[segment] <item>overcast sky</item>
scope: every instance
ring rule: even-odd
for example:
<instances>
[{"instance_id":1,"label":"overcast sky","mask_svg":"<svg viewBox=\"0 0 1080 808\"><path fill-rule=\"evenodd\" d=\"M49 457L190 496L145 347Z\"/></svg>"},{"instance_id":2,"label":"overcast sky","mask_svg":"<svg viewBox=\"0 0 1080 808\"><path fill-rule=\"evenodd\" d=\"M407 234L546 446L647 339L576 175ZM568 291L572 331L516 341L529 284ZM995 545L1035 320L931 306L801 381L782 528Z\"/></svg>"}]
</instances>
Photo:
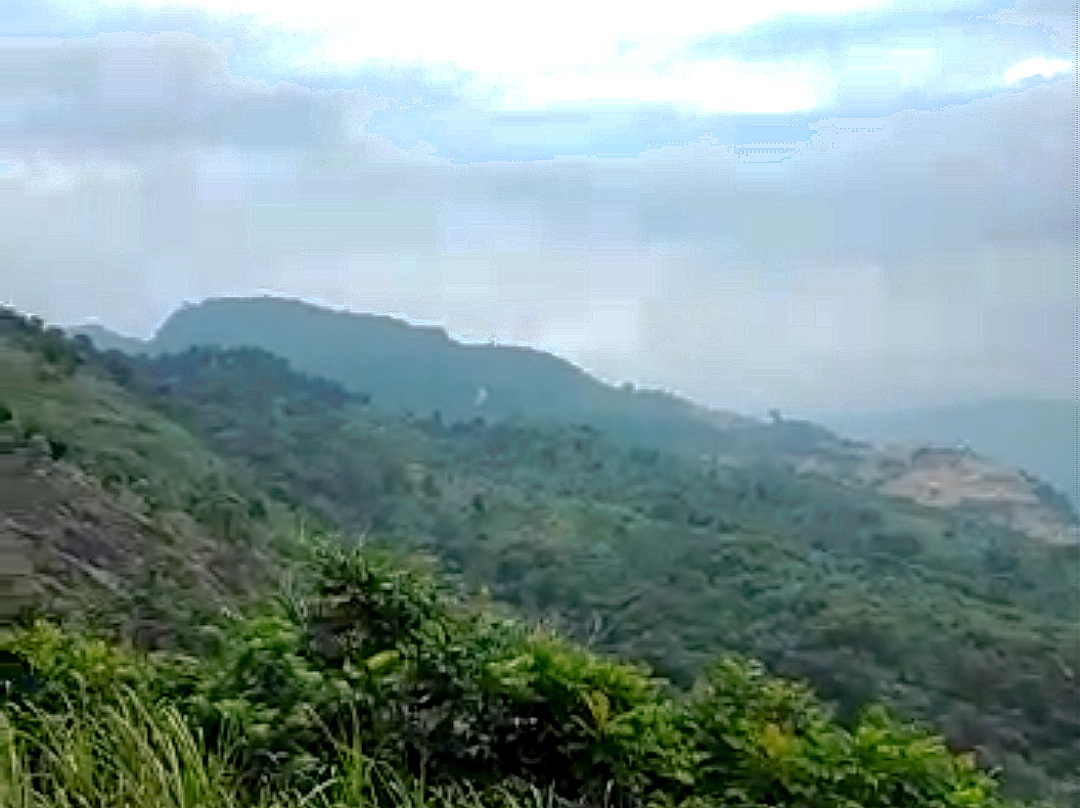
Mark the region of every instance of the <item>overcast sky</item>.
<instances>
[{"instance_id":1,"label":"overcast sky","mask_svg":"<svg viewBox=\"0 0 1080 808\"><path fill-rule=\"evenodd\" d=\"M458 337L538 346L565 356L608 379L666 387L716 406L801 412L936 404L1004 395L1075 397L1077 375L1075 4L1062 0L759 0L753 3L547 1L534 8L485 0L367 4L320 0L1 1L0 6L0 300L64 324L90 320L145 337L178 305L210 296L270 292L443 325Z\"/></svg>"}]
</instances>

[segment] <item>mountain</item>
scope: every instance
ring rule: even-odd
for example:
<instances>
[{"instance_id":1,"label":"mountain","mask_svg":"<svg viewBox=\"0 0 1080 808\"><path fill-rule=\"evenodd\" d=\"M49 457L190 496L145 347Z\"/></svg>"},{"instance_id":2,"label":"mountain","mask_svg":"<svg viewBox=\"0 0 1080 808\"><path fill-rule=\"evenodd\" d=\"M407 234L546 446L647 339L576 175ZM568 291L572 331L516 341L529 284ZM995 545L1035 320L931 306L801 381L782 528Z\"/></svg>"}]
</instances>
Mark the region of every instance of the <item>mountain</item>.
<instances>
[{"instance_id":1,"label":"mountain","mask_svg":"<svg viewBox=\"0 0 1080 808\"><path fill-rule=\"evenodd\" d=\"M297 301L271 298L211 300L181 309L166 321L148 346L153 353L179 352L195 345L256 346L287 359L295 368L336 381L354 391L368 393L381 409L427 415L436 411L449 422L482 417L489 421L517 417L601 423L608 432L692 452L707 452L717 424L755 425L755 420L707 410L660 391L638 391L627 385L618 388L603 384L570 362L540 351L519 347L462 344L451 339L443 329L411 325L389 317L334 311Z\"/></svg>"},{"instance_id":2,"label":"mountain","mask_svg":"<svg viewBox=\"0 0 1080 808\"><path fill-rule=\"evenodd\" d=\"M895 458L834 439L823 447L817 427L788 421L710 427L720 455L704 455L651 448L575 420L515 418L457 421L377 407L377 400L297 370L282 358L254 348L197 348L120 362L127 390L245 471L279 505L300 510L315 524L365 535L367 546L405 548L430 555L469 592L482 592L534 618L552 621L574 637L618 658L646 662L681 686L688 686L721 650L760 658L779 673L809 681L850 723L868 700L881 700L906 717L933 723L959 749L974 750L984 764L1003 767L1010 789L1071 799L1080 777L1074 672L1078 545L1031 539L977 500L982 491L1006 492L1030 506L1031 485L1018 475L1003 477L971 456L925 452ZM943 477L965 483L935 500L922 495Z\"/></svg>"},{"instance_id":3,"label":"mountain","mask_svg":"<svg viewBox=\"0 0 1080 808\"><path fill-rule=\"evenodd\" d=\"M694 459L754 465L763 462L786 465L848 483L867 486L932 507L963 511L974 517L1018 528L1035 538L1066 543L1076 540L1076 515L1070 505L1040 481L1010 474L1009 496L994 496L1009 471L975 456L966 464L964 496L933 498L918 493L930 485L941 487L941 470L929 471L926 456L899 483L895 479L909 462L838 436L824 427L806 421L776 418L765 421L706 408L663 392L604 384L566 360L529 348L460 344L438 328L414 326L394 318L330 310L298 301L267 297L214 299L180 309L165 322L149 343L127 344L106 333L81 331L102 347L121 345L127 353L178 354L196 346L257 347L284 358L296 369L337 382L353 392L369 396L373 405L383 411L437 416L448 424L482 417L489 422L520 420L565 422L588 425L629 445L672 451Z\"/></svg>"},{"instance_id":4,"label":"mountain","mask_svg":"<svg viewBox=\"0 0 1080 808\"><path fill-rule=\"evenodd\" d=\"M372 395L376 405L388 410L426 414L436 412L449 421L472 419L546 418L587 423L641 445L656 446L693 455L786 457L810 462L803 467L836 472L862 454L876 470L862 475L902 496L914 496L915 472L909 469L905 484L889 482L911 458L921 457L919 476L941 475L925 471L929 456L915 454L921 448L967 452L973 458L966 468L967 479L990 480L1011 468L1022 469L1030 479L1014 479L1009 497L997 497L997 512L1013 501L1019 513L998 515L1016 526L1028 525L1037 537L1070 535L1080 494L1077 470L1080 465L1080 404L1066 401L1000 400L955 407L872 414L828 414L816 418L826 429L805 421L785 420L772 423L704 408L665 393L605 385L565 360L527 348L460 344L438 328L414 326L394 318L332 311L297 301L263 298L212 300L180 310L168 319L149 344L116 335L96 325L77 329L102 349L114 348L130 354L177 352L196 345L257 346L288 359L294 366ZM964 504L988 503L996 486L990 481L981 491L972 489ZM869 457L852 441L842 441L837 434L892 449ZM940 507L962 504L943 496ZM1064 504L1056 492L1065 492L1072 502ZM844 462L820 462L824 454ZM922 496L923 503L934 504L933 497Z\"/></svg>"},{"instance_id":5,"label":"mountain","mask_svg":"<svg viewBox=\"0 0 1080 808\"><path fill-rule=\"evenodd\" d=\"M146 348L146 343L138 338L119 334L99 324L90 323L68 329L70 334L83 336L90 340L98 350L103 351L116 350L128 354L135 355Z\"/></svg>"},{"instance_id":6,"label":"mountain","mask_svg":"<svg viewBox=\"0 0 1080 808\"><path fill-rule=\"evenodd\" d=\"M841 433L879 444L932 444L943 447L963 446L988 458L1029 472L1069 495L1074 508L1080 505L1080 402L1064 400L1013 399L992 400L945 407L872 413L837 413L818 416L816 420Z\"/></svg>"},{"instance_id":7,"label":"mountain","mask_svg":"<svg viewBox=\"0 0 1080 808\"><path fill-rule=\"evenodd\" d=\"M257 349L204 349L132 360L8 311L0 311L0 704L0 802L21 805L336 805L665 806L995 808L1013 805L994 781L935 737L868 702L877 697L948 726L952 746L1002 758L1012 788L1070 800L1076 752L1072 601L1067 598L1070 550L957 526L946 538L942 512L904 506L775 467L750 471L609 442L594 429L565 423L456 423L377 411L364 398ZM469 592L477 581L534 616L542 603L574 625L595 615L606 622L596 640L623 660L589 650ZM729 654L738 646L756 647L844 696L842 724L806 686L769 675L759 663ZM673 652L693 664L694 686L659 679L639 660ZM458 575L441 583L402 550L425 549ZM370 529L358 549L350 525ZM997 572L990 582L976 572L985 561Z\"/></svg>"}]
</instances>

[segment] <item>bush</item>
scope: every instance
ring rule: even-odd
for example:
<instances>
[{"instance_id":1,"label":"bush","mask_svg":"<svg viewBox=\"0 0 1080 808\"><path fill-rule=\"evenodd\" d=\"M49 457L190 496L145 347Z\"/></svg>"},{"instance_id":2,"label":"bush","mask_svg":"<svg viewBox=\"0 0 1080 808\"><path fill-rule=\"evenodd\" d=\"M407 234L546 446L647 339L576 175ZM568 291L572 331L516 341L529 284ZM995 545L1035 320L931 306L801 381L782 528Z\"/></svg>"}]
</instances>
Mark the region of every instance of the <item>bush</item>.
<instances>
[{"instance_id":1,"label":"bush","mask_svg":"<svg viewBox=\"0 0 1080 808\"><path fill-rule=\"evenodd\" d=\"M490 800L546 793L548 800L617 806L798 806L802 808L969 808L1003 806L996 784L966 759L950 754L941 740L873 708L845 730L805 686L773 677L760 664L732 657L715 664L688 694L681 694L643 668L603 658L555 635L453 600L423 564L316 544L284 594L247 616L232 617L205 628L200 658L172 652L141 653L41 622L0 636L0 805L14 789L47 789L43 805L84 805L145 804L255 805L267 795L322 794L343 804L399 804L418 795L455 794ZM74 770L52 753L83 755Z\"/></svg>"}]
</instances>

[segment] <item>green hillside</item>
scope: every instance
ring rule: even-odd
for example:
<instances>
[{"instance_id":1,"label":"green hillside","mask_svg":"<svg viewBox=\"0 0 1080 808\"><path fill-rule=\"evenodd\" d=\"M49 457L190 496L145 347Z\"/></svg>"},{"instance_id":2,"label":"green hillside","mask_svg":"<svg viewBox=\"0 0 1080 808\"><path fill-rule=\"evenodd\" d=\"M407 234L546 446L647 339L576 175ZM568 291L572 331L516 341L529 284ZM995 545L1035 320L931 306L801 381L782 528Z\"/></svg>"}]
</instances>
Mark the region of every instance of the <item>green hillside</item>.
<instances>
[{"instance_id":1,"label":"green hillside","mask_svg":"<svg viewBox=\"0 0 1080 808\"><path fill-rule=\"evenodd\" d=\"M601 427L610 435L694 455L728 449L731 442L719 439L717 427L759 430L766 426L753 419L707 410L663 392L605 385L567 361L539 351L516 347L456 343L442 329L415 326L389 317L333 311L298 301L265 297L214 299L176 311L142 349L151 354L182 352L193 346L258 347L285 358L299 370L335 381L350 390L369 395L376 406L386 411L411 412L424 418L437 412L447 422L483 417L489 421L519 418L561 420ZM796 441L804 445L840 442L824 429L803 425ZM130 345L96 332L85 332L92 338L134 353Z\"/></svg>"},{"instance_id":2,"label":"green hillside","mask_svg":"<svg viewBox=\"0 0 1080 808\"><path fill-rule=\"evenodd\" d=\"M896 458L878 456L871 447L844 440L824 428L805 421L775 417L765 421L707 409L663 392L608 386L561 358L530 349L457 343L440 329L414 326L393 318L329 310L298 301L265 297L214 299L176 311L162 326L151 342L136 348L129 339L106 333L96 326L81 331L101 346L154 355L181 352L193 346L258 347L289 360L296 369L333 380L352 392L368 396L374 407L386 412L438 417L448 424L483 417L488 423L538 421L583 424L601 430L607 438L631 446L663 449L696 460L709 458L755 465L763 460L800 467L810 461L817 471L847 485L868 475L876 481L870 488L909 490L908 498L927 500L914 493L930 483L923 468L891 487L890 479L904 469L894 468ZM970 498L955 505L973 518L1023 529L1035 539L1076 536L1077 521L1074 509L1040 480L1015 480L1008 493L986 499L983 492L997 485L988 479L989 486L969 491ZM1040 438L1044 444L1058 433L1051 429ZM999 475L983 465L989 479Z\"/></svg>"},{"instance_id":3,"label":"green hillside","mask_svg":"<svg viewBox=\"0 0 1080 808\"><path fill-rule=\"evenodd\" d=\"M377 541L432 553L473 591L482 589L536 617L553 619L581 640L628 660L644 660L680 684L689 684L721 650L751 654L784 674L808 679L850 719L870 699L883 700L906 715L933 722L960 748L977 749L985 762L1004 767L1019 790L1074 789L1080 722L1072 706L1079 693L1068 666L1079 650L1075 630L1080 569L1076 547L1043 546L1005 530L795 473L782 463L733 466L688 461L676 454L626 446L589 427L537 422L487 424L480 420L454 424L381 412L363 397L295 375L284 361L257 350L200 350L139 362L132 382L227 457L243 459L265 488L282 502L310 507L328 523L370 533Z\"/></svg>"},{"instance_id":4,"label":"green hillside","mask_svg":"<svg viewBox=\"0 0 1080 808\"><path fill-rule=\"evenodd\" d=\"M1077 748L1074 548L1042 546L933 512L795 474L784 464L705 465L559 421L492 423L390 414L336 384L294 373L284 361L260 351L199 351L133 362L9 313L0 318L0 412L7 456L25 463L5 477L1 536L22 561L1 585L21 614L0 640L0 805L261 805L381 803L791 806L996 805L995 787L925 735L865 706L877 699L948 732L954 748L979 748L982 761L1005 764L1010 790L1053 797L1064 806L1075 792ZM733 650L761 658L774 670L808 678L839 709L838 723L810 693L737 658L715 662ZM450 575L446 585L378 553L405 549L435 556ZM511 618L490 596L535 618L546 616L594 647L591 651ZM367 535L363 551L345 550L337 530ZM640 662L651 662L672 681L657 680Z\"/></svg>"},{"instance_id":5,"label":"green hillside","mask_svg":"<svg viewBox=\"0 0 1080 808\"><path fill-rule=\"evenodd\" d=\"M154 638L154 642L177 643L190 626L224 606L237 603L251 587L273 580L281 549L278 523L290 523L293 517L258 490L249 478L176 423L154 411L117 382L131 376L128 359L95 353L85 340L69 341L62 332L0 309L0 547L6 560L3 572L18 571L7 581L7 614L29 599L41 613L106 625L117 639Z\"/></svg>"}]
</instances>

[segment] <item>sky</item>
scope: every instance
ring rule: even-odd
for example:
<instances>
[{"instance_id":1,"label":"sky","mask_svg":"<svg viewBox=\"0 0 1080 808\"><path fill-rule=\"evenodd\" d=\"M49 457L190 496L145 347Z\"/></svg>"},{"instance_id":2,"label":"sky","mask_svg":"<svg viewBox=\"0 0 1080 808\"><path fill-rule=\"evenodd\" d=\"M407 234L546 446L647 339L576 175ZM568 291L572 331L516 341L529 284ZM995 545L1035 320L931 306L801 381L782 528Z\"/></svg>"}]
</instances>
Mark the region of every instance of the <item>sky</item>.
<instances>
[{"instance_id":1,"label":"sky","mask_svg":"<svg viewBox=\"0 0 1080 808\"><path fill-rule=\"evenodd\" d=\"M772 0L738 3L557 0L517 7L485 0L358 5L328 0L104 0L4 0L0 5L0 302L63 324L98 322L123 333L147 337L178 306L210 297L272 293L443 326L460 339L530 345L557 353L610 381L666 388L716 407L808 413L929 406L999 397L1075 398L1078 382L1076 5L1056 0Z\"/></svg>"}]
</instances>

